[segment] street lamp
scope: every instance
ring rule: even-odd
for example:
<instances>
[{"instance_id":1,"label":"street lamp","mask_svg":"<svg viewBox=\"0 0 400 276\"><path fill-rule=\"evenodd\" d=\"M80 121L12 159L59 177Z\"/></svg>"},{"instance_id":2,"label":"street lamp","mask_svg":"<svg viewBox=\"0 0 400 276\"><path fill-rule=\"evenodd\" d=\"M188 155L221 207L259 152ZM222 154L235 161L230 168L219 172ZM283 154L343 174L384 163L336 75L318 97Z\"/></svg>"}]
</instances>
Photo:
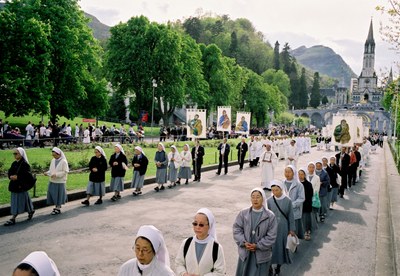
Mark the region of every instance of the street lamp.
<instances>
[{"instance_id":1,"label":"street lamp","mask_svg":"<svg viewBox=\"0 0 400 276\"><path fill-rule=\"evenodd\" d=\"M152 92L152 109L151 126L151 132L153 135L153 130L154 114L154 104L155 90L156 86L157 88L157 83L156 79L153 79L152 82L153 91Z\"/></svg>"}]
</instances>

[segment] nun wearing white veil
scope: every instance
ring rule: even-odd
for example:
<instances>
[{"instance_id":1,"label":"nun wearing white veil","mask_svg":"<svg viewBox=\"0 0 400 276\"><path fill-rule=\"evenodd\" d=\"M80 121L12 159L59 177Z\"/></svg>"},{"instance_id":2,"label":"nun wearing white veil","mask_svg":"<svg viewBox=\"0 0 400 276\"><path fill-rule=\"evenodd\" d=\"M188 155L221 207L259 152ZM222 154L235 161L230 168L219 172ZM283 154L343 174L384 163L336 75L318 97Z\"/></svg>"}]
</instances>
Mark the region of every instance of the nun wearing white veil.
<instances>
[{"instance_id":1,"label":"nun wearing white veil","mask_svg":"<svg viewBox=\"0 0 400 276\"><path fill-rule=\"evenodd\" d=\"M139 228L133 248L135 252L136 257L124 263L119 270L118 276L137 276L141 275L156 276L169 276L175 275L170 268L169 254L162 234L157 228L152 225L144 225Z\"/></svg>"},{"instance_id":2,"label":"nun wearing white veil","mask_svg":"<svg viewBox=\"0 0 400 276\"><path fill-rule=\"evenodd\" d=\"M32 219L34 212L34 208L28 192L22 188L24 182L30 175L31 170L28 159L26 153L24 149L19 147L14 149L13 153L15 160L8 171L8 177L10 180L8 189L11 193L11 212L12 218L7 221L4 225L6 226L10 226L15 224L17 215L28 211L28 220Z\"/></svg>"},{"instance_id":3,"label":"nun wearing white veil","mask_svg":"<svg viewBox=\"0 0 400 276\"><path fill-rule=\"evenodd\" d=\"M192 163L192 156L189 145L185 144L180 154L181 159L181 163L178 176L178 180L175 184L181 184L181 179L186 179L185 184L187 185L192 177L192 171L191 167Z\"/></svg>"},{"instance_id":4,"label":"nun wearing white veil","mask_svg":"<svg viewBox=\"0 0 400 276\"><path fill-rule=\"evenodd\" d=\"M164 185L167 181L167 174L168 156L165 151L165 146L161 143L159 143L157 147L158 151L157 149L154 160L156 167L156 182L158 186L154 188L156 192L158 192L165 189Z\"/></svg>"},{"instance_id":5,"label":"nun wearing white veil","mask_svg":"<svg viewBox=\"0 0 400 276\"><path fill-rule=\"evenodd\" d=\"M67 203L67 197L66 186L67 176L69 172L69 168L67 160L62 150L55 146L52 150L52 154L53 158L51 161L49 170L44 174L49 176L49 180L47 196L47 204L51 205L55 205L55 207L51 213L53 215L57 215L61 213L61 205Z\"/></svg>"},{"instance_id":6,"label":"nun wearing white veil","mask_svg":"<svg viewBox=\"0 0 400 276\"><path fill-rule=\"evenodd\" d=\"M43 251L35 251L30 253L26 258L22 260L14 270L12 276L26 275L52 276L60 276L59 271L54 261ZM27 271L30 274L26 274Z\"/></svg>"},{"instance_id":7,"label":"nun wearing white veil","mask_svg":"<svg viewBox=\"0 0 400 276\"><path fill-rule=\"evenodd\" d=\"M107 164L106 155L104 151L100 146L96 146L94 152L95 155L92 157L89 163L89 171L90 169L89 180L87 186L87 190L86 192L87 196L86 200L80 202L84 205L89 206L90 203L89 200L91 196L99 196L99 197L95 204L98 205L103 203L102 198L105 194L105 174L108 166Z\"/></svg>"},{"instance_id":8,"label":"nun wearing white veil","mask_svg":"<svg viewBox=\"0 0 400 276\"><path fill-rule=\"evenodd\" d=\"M131 184L131 188L135 188L135 191L132 192L133 196L136 196L142 194L141 188L142 189L144 184L145 174L147 170L148 164L148 160L143 150L140 146L136 146L134 152L134 156L132 161L132 165L134 169L133 174L132 182Z\"/></svg>"},{"instance_id":9,"label":"nun wearing white veil","mask_svg":"<svg viewBox=\"0 0 400 276\"><path fill-rule=\"evenodd\" d=\"M236 271L236 276L259 276L268 275L273 248L277 235L277 221L273 212L268 209L267 204L267 199L264 191L260 186L251 191L250 195L251 203L251 207L240 211L233 225L233 237L238 247L239 258Z\"/></svg>"},{"instance_id":10,"label":"nun wearing white veil","mask_svg":"<svg viewBox=\"0 0 400 276\"><path fill-rule=\"evenodd\" d=\"M288 249L286 248L288 235L294 236L296 227L295 224L294 213L293 209L292 202L286 194L286 189L285 184L278 180L273 180L271 183L272 195L267 201L268 207L275 215L277 222L277 233L276 241L273 247L272 260L271 258L271 270L274 269L274 275L279 275L281 265L286 264L290 264L291 260ZM272 268L273 264L275 268Z\"/></svg>"},{"instance_id":11,"label":"nun wearing white veil","mask_svg":"<svg viewBox=\"0 0 400 276\"><path fill-rule=\"evenodd\" d=\"M192 224L195 236L185 239L182 243L175 260L177 276L190 275L197 275L201 276L206 275L215 275L213 276L225 275L226 271L226 268L223 249L221 245L217 242L215 219L213 214L208 208L202 208L197 211Z\"/></svg>"},{"instance_id":12,"label":"nun wearing white veil","mask_svg":"<svg viewBox=\"0 0 400 276\"><path fill-rule=\"evenodd\" d=\"M168 173L167 177L170 182L171 183L167 186L170 188L175 187L178 177L178 170L181 164L181 158L179 153L175 145L171 145L171 152L169 152L168 157Z\"/></svg>"}]
</instances>

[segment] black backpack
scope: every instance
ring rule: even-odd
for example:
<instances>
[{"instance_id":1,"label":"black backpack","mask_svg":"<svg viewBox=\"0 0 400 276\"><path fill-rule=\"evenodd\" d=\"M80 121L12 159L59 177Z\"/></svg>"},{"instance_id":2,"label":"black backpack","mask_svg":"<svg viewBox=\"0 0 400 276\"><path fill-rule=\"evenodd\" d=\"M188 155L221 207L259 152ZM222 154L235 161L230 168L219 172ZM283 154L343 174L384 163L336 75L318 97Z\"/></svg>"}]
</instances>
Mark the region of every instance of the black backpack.
<instances>
[{"instance_id":1,"label":"black backpack","mask_svg":"<svg viewBox=\"0 0 400 276\"><path fill-rule=\"evenodd\" d=\"M212 259L213 257L213 269L212 267L211 272L215 271L214 270L214 265L216 261L218 258L218 249L219 245L218 243L214 241L213 246ZM186 257L189 246L193 239L193 237L189 237L186 241L184 245L184 249L183 254L184 258Z\"/></svg>"}]
</instances>

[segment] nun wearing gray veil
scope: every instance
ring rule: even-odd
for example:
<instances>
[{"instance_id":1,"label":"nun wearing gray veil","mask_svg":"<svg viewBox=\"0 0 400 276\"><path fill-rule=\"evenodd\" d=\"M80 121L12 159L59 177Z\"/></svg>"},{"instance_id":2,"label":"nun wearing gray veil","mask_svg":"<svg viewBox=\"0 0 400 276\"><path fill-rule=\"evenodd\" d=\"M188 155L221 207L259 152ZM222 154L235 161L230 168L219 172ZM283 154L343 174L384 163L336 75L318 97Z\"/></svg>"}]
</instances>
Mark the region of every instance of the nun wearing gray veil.
<instances>
[{"instance_id":1,"label":"nun wearing gray veil","mask_svg":"<svg viewBox=\"0 0 400 276\"><path fill-rule=\"evenodd\" d=\"M15 160L8 171L8 177L10 180L8 189L11 193L11 212L12 218L7 221L4 225L9 226L14 225L16 221L16 217L21 213L28 212L28 220L32 219L34 212L34 208L28 192L23 190L22 186L24 181L30 176L31 169L29 163L28 158L24 149L19 147L14 149L13 153Z\"/></svg>"}]
</instances>

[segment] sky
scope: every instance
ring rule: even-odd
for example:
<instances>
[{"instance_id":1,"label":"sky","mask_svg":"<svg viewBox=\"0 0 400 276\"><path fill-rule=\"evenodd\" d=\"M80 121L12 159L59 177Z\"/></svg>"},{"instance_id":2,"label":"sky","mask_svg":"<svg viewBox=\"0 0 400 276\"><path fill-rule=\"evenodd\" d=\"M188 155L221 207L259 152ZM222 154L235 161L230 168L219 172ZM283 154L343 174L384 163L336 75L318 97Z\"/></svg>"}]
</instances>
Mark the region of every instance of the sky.
<instances>
[{"instance_id":1,"label":"sky","mask_svg":"<svg viewBox=\"0 0 400 276\"><path fill-rule=\"evenodd\" d=\"M84 11L95 16L103 23L112 26L125 21L134 16L144 15L152 21L163 23L170 21L181 20L201 14L208 13L215 15L222 15L227 14L231 19L246 18L250 20L257 30L265 34L265 38L273 45L277 39L282 46L287 41L292 49L302 46L310 47L316 45L328 46L341 56L357 75L361 74L363 54L363 48L368 32L371 19L373 20L374 32L376 47L375 70L380 78L392 68L396 76L399 70L396 64L400 58L387 42L384 42L379 31L381 24L387 24L387 17L374 9L379 5L388 5L387 0L255 0L168 0L164 1L160 0L80 0L79 4Z\"/></svg>"}]
</instances>

